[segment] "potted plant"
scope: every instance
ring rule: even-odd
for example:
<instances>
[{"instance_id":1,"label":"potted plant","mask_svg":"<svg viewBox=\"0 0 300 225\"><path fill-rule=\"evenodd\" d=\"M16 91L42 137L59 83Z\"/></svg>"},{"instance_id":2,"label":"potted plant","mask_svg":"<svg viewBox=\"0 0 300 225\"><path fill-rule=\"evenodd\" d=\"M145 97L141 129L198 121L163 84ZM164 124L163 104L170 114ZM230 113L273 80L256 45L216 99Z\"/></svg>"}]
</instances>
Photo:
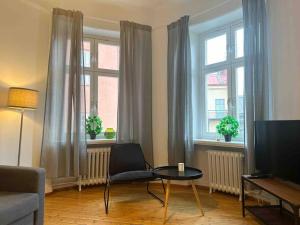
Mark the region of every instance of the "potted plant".
<instances>
[{"instance_id":1,"label":"potted plant","mask_svg":"<svg viewBox=\"0 0 300 225\"><path fill-rule=\"evenodd\" d=\"M113 139L115 137L116 133L114 129L112 128L107 128L104 133L104 136L108 139Z\"/></svg>"},{"instance_id":2,"label":"potted plant","mask_svg":"<svg viewBox=\"0 0 300 225\"><path fill-rule=\"evenodd\" d=\"M86 121L86 131L90 136L91 139L95 139L97 135L101 133L102 129L102 120L98 117L100 116L94 115L92 115L88 117Z\"/></svg>"},{"instance_id":3,"label":"potted plant","mask_svg":"<svg viewBox=\"0 0 300 225\"><path fill-rule=\"evenodd\" d=\"M217 131L219 134L224 136L225 140L225 142L230 142L232 137L236 137L238 135L239 125L238 121L232 116L227 116L223 118L216 127Z\"/></svg>"}]
</instances>

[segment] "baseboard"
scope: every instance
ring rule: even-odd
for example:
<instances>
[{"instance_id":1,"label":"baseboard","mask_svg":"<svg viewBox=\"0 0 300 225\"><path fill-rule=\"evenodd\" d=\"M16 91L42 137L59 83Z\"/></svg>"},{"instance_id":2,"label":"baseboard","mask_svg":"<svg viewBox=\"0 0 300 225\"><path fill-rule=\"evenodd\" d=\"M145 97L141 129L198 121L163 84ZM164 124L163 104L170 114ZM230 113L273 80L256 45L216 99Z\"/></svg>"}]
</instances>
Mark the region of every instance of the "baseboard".
<instances>
[{"instance_id":1,"label":"baseboard","mask_svg":"<svg viewBox=\"0 0 300 225\"><path fill-rule=\"evenodd\" d=\"M76 177L67 177L65 178L59 178L52 180L52 186L53 190L55 190L65 188L73 187L78 185L78 178Z\"/></svg>"}]
</instances>

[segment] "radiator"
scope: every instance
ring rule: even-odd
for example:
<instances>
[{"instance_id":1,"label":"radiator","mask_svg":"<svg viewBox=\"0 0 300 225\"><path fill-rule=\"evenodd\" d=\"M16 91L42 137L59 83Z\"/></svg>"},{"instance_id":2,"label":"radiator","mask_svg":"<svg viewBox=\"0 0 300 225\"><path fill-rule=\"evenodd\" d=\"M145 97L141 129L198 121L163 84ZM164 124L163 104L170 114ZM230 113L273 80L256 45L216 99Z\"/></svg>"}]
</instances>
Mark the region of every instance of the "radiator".
<instances>
[{"instance_id":1,"label":"radiator","mask_svg":"<svg viewBox=\"0 0 300 225\"><path fill-rule=\"evenodd\" d=\"M243 169L243 154L238 152L219 151L209 150L208 153L209 177L209 181L210 193L216 190L228 193L239 195L241 196L241 177Z\"/></svg>"},{"instance_id":2,"label":"radiator","mask_svg":"<svg viewBox=\"0 0 300 225\"><path fill-rule=\"evenodd\" d=\"M87 151L87 175L81 176L78 182L79 190L80 191L81 191L81 187L89 185L102 184L106 182L106 178L109 164L110 148L111 147L101 147L99 148L88 148Z\"/></svg>"}]
</instances>

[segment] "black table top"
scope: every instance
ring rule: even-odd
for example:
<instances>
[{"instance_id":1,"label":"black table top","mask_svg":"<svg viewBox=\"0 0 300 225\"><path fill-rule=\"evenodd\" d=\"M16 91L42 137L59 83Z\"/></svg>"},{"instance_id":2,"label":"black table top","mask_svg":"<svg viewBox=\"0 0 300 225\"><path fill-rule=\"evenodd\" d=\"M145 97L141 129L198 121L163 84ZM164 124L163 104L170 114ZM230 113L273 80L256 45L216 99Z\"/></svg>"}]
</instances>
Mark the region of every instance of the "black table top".
<instances>
[{"instance_id":1,"label":"black table top","mask_svg":"<svg viewBox=\"0 0 300 225\"><path fill-rule=\"evenodd\" d=\"M162 166L164 167L159 167L155 168L153 172L159 177L163 179L172 180L192 180L201 178L203 175L202 171L198 169L190 167L185 167L185 168L183 172L178 171L178 167L176 166Z\"/></svg>"}]
</instances>

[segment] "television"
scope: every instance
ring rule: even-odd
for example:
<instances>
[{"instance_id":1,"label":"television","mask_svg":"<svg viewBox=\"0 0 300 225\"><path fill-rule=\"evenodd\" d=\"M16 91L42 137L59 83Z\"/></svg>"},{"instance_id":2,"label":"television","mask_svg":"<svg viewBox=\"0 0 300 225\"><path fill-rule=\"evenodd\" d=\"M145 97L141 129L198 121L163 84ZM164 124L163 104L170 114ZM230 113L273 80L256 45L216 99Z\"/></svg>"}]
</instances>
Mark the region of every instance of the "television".
<instances>
[{"instance_id":1,"label":"television","mask_svg":"<svg viewBox=\"0 0 300 225\"><path fill-rule=\"evenodd\" d=\"M259 173L264 174L270 174L275 177L298 184L300 184L300 120L274 121L255 121L255 163L256 169Z\"/></svg>"}]
</instances>

